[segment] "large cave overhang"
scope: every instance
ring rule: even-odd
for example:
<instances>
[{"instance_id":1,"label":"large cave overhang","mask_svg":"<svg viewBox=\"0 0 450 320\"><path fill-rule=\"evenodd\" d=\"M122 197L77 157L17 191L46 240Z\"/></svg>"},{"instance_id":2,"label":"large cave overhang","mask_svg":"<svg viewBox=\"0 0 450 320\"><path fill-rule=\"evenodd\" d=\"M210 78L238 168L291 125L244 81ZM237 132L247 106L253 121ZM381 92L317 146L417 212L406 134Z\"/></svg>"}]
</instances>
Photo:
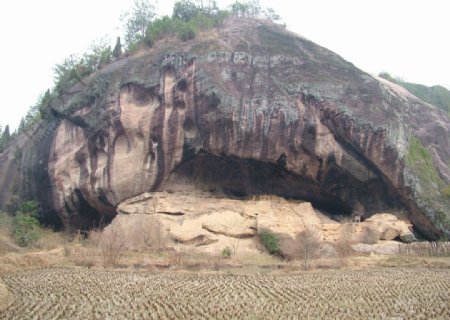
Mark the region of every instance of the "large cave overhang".
<instances>
[{"instance_id":1,"label":"large cave overhang","mask_svg":"<svg viewBox=\"0 0 450 320\"><path fill-rule=\"evenodd\" d=\"M304 174L294 173L286 168L285 161L281 155L276 163L250 159L244 159L233 155L219 154L213 154L205 151L201 151L191 156L175 168L172 174L177 177L183 176L188 178L199 185L222 192L232 197L245 197L254 195L273 194L289 199L297 199L311 202L313 206L334 215L348 215L359 209L363 215L367 215L389 209L402 207L400 203L394 198L388 187L381 178L376 176L366 181L360 181L338 166L332 163L328 164L326 172L321 172L322 176L319 182Z\"/></svg>"},{"instance_id":2,"label":"large cave overhang","mask_svg":"<svg viewBox=\"0 0 450 320\"><path fill-rule=\"evenodd\" d=\"M354 167L352 171L335 163L332 157L326 160L316 179L312 178L307 171L298 173L288 169L286 157L282 154L278 160L274 162L247 158L242 158L235 155L222 153L218 154L206 151L202 149L197 151L190 148L185 148L182 161L172 171L158 189L147 191L170 190L171 186L178 185L178 189L185 188L199 187L232 198L245 199L255 195L275 195L288 199L302 200L310 202L316 208L334 216L346 216L356 211L364 217L370 216L375 213L397 210L410 210L401 201L401 197L382 174L375 171L363 181L359 179ZM94 195L85 190L75 189L65 207L65 211L68 215L64 221L64 225L72 230L80 229L86 230L107 225L117 215L116 206L110 203L104 193L98 192ZM429 235L421 229L420 223L411 219L417 232L425 238L432 239ZM189 183L184 186L179 182L186 179ZM418 212L410 217L421 216Z\"/></svg>"}]
</instances>

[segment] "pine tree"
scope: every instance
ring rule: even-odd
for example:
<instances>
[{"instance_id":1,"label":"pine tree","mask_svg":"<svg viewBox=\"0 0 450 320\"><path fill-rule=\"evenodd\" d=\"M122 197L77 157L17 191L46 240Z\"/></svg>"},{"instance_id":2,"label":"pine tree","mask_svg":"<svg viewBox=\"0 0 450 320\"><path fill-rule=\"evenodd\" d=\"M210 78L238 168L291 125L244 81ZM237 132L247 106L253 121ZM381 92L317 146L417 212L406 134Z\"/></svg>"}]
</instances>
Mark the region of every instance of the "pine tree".
<instances>
[{"instance_id":1,"label":"pine tree","mask_svg":"<svg viewBox=\"0 0 450 320\"><path fill-rule=\"evenodd\" d=\"M121 50L122 44L121 46L121 41L120 37L117 37L116 45L115 46L113 52L113 57L116 59L120 57L122 53L122 48Z\"/></svg>"},{"instance_id":2,"label":"pine tree","mask_svg":"<svg viewBox=\"0 0 450 320\"><path fill-rule=\"evenodd\" d=\"M49 106L52 99L52 95L49 89L45 92L45 93L41 100L39 104L39 111L41 119L47 119L49 115Z\"/></svg>"},{"instance_id":3,"label":"pine tree","mask_svg":"<svg viewBox=\"0 0 450 320\"><path fill-rule=\"evenodd\" d=\"M9 141L11 136L10 134L10 130L9 125L6 125L5 129L2 136L2 139L5 139L8 143Z\"/></svg>"},{"instance_id":4,"label":"pine tree","mask_svg":"<svg viewBox=\"0 0 450 320\"><path fill-rule=\"evenodd\" d=\"M20 133L24 131L25 131L26 127L25 121L23 117L22 117L18 128L18 132Z\"/></svg>"},{"instance_id":5,"label":"pine tree","mask_svg":"<svg viewBox=\"0 0 450 320\"><path fill-rule=\"evenodd\" d=\"M10 132L9 125L6 125L5 130L4 130L2 135L0 139L0 152L3 152L6 148L7 145L10 140L11 137Z\"/></svg>"}]
</instances>

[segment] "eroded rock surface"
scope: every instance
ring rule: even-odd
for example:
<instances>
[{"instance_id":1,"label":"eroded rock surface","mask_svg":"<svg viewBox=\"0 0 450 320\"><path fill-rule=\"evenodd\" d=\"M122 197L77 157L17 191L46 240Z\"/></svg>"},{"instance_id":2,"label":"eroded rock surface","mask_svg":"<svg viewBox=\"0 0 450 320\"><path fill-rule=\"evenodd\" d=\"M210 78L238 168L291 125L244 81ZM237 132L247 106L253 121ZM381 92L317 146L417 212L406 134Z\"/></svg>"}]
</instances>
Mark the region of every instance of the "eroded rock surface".
<instances>
[{"instance_id":1,"label":"eroded rock surface","mask_svg":"<svg viewBox=\"0 0 450 320\"><path fill-rule=\"evenodd\" d=\"M279 197L271 196L263 196L242 200L226 198L207 193L147 193L123 202L118 206L119 214L112 222L111 227L118 226L124 231L124 238L131 234L132 247L136 247L145 242L142 238L149 237L156 231L151 227L158 226L158 234L169 241L165 244L178 243L195 247L199 250L216 254L226 247L238 246L240 251L246 252L261 249L257 235L263 231L269 231L275 234L281 239L289 238L293 239L301 232L308 228L314 230L322 243L336 245L345 235L351 243L375 244L382 240L386 230L393 230L397 235L414 236L410 230L411 224L407 221L402 221L392 214L377 214L361 223L339 223L314 209L310 203L284 199ZM137 236L137 240L132 239Z\"/></svg>"},{"instance_id":2,"label":"eroded rock surface","mask_svg":"<svg viewBox=\"0 0 450 320\"><path fill-rule=\"evenodd\" d=\"M373 215L373 216L365 220L365 224L373 225L380 233L380 240L393 240L398 237L405 239L411 239L413 242L415 239L412 233L412 225L408 222L400 219L396 216L392 214L384 213Z\"/></svg>"},{"instance_id":3,"label":"eroded rock surface","mask_svg":"<svg viewBox=\"0 0 450 320\"><path fill-rule=\"evenodd\" d=\"M388 82L368 75L333 53L278 26L257 21L231 18L213 37L203 37L184 43L160 42L149 51L115 61L51 101L49 116L37 127L19 160L19 195L23 198L39 197L48 217L57 215L68 228L88 228L97 223L110 221L117 213L117 206L124 201L147 192L182 188L181 179L192 180L203 187L238 197L269 194L311 202L316 207L338 215L358 211L364 217L390 209L404 209L416 229L432 240L449 233L450 202L442 192L450 183L450 121L447 115ZM384 238L393 238L393 231L383 230ZM0 172L7 170L0 161ZM2 191L7 182L0 180Z\"/></svg>"}]
</instances>

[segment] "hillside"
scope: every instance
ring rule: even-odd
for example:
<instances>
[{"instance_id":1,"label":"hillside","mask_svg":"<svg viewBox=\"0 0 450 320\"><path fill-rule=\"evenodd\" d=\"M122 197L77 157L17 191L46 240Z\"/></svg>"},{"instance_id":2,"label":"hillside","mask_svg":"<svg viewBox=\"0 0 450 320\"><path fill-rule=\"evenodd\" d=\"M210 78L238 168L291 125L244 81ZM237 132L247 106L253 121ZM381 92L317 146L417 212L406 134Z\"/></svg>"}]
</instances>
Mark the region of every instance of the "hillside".
<instances>
[{"instance_id":1,"label":"hillside","mask_svg":"<svg viewBox=\"0 0 450 320\"><path fill-rule=\"evenodd\" d=\"M271 194L285 198L309 201L317 208L335 216L357 213L366 218L388 210L404 210L417 231L434 240L449 234L449 203L444 191L450 183L450 122L447 116L388 81L381 81L360 70L334 53L273 23L255 19L228 17L220 28L214 28L187 41L171 38L116 60L63 90L48 104L49 112L31 134L19 159L7 152L0 155L0 175L9 174L12 161L18 161L17 171L0 185L0 190L17 190L15 194L3 198L2 208L16 197L23 199L38 198L49 221L59 220L67 229L86 229L101 222L109 222L118 214L117 208L125 201L149 192L210 191L215 197L242 198ZM11 180L17 184L11 189Z\"/></svg>"},{"instance_id":2,"label":"hillside","mask_svg":"<svg viewBox=\"0 0 450 320\"><path fill-rule=\"evenodd\" d=\"M449 113L450 115L450 91L442 86L437 85L429 87L424 85L404 81L398 78L394 78L387 73L381 73L380 76L405 88L414 95L422 100L431 104Z\"/></svg>"}]
</instances>

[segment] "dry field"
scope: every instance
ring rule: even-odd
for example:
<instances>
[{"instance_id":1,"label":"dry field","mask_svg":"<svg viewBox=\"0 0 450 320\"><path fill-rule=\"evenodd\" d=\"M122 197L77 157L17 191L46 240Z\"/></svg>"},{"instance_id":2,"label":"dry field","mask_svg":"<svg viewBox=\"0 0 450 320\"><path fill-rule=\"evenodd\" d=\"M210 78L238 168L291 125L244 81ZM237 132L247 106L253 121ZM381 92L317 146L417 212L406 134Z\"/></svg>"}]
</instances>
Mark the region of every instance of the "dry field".
<instances>
[{"instance_id":1,"label":"dry field","mask_svg":"<svg viewBox=\"0 0 450 320\"><path fill-rule=\"evenodd\" d=\"M312 272L293 275L256 275L244 276L212 274L141 273L72 268L68 269L46 269L2 274L1 278L15 297L14 302L0 313L0 319L281 319L450 319L450 269L403 268L383 268L361 271L342 271Z\"/></svg>"}]
</instances>

